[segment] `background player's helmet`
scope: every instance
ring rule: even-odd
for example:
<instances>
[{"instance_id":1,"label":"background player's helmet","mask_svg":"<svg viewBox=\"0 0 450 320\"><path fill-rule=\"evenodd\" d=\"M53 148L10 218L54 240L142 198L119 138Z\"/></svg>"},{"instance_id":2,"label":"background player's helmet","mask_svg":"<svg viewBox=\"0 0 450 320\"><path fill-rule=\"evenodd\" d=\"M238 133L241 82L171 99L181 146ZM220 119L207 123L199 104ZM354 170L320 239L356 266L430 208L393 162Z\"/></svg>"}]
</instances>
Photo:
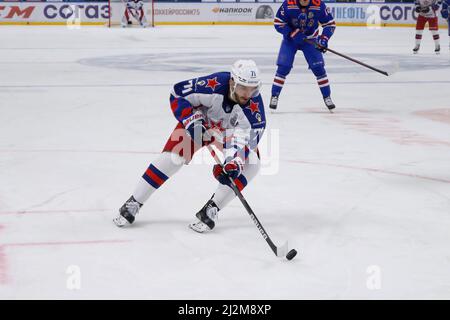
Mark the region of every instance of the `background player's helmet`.
<instances>
[{"instance_id":1,"label":"background player's helmet","mask_svg":"<svg viewBox=\"0 0 450 320\"><path fill-rule=\"evenodd\" d=\"M256 63L252 60L238 60L232 65L231 72L231 76L235 83L235 85L239 84L240 85L250 87L256 87L260 88L261 84L260 74L259 70L256 65Z\"/></svg>"}]
</instances>

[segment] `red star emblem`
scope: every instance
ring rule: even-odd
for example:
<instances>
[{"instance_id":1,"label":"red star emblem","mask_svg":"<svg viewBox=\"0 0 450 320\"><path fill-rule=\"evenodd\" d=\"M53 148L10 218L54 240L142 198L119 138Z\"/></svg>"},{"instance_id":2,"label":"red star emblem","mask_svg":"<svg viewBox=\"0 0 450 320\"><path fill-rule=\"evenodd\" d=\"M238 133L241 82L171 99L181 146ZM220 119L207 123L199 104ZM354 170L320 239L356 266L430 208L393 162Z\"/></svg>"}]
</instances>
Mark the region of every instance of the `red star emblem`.
<instances>
[{"instance_id":1,"label":"red star emblem","mask_svg":"<svg viewBox=\"0 0 450 320\"><path fill-rule=\"evenodd\" d=\"M218 121L219 122L215 122L211 120L209 122L209 129L214 130L218 130L216 131L222 132L226 130L222 127L222 120Z\"/></svg>"},{"instance_id":2,"label":"red star emblem","mask_svg":"<svg viewBox=\"0 0 450 320\"><path fill-rule=\"evenodd\" d=\"M221 84L217 81L217 77L216 77L212 79L207 79L207 85L204 87L208 88L208 87L212 89L214 91L216 87L217 86Z\"/></svg>"},{"instance_id":3,"label":"red star emblem","mask_svg":"<svg viewBox=\"0 0 450 320\"><path fill-rule=\"evenodd\" d=\"M250 105L246 107L249 108L251 110L252 114L258 112L260 112L259 107L259 103L255 102L251 100L250 103Z\"/></svg>"}]
</instances>

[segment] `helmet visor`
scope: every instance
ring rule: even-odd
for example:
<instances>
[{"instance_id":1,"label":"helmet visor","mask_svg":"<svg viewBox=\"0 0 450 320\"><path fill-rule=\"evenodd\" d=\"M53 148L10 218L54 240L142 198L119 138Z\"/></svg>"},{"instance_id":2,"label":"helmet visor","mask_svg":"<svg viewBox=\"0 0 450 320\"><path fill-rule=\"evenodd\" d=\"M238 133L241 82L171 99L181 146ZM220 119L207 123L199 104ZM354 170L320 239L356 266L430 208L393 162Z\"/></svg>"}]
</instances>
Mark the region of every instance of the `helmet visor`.
<instances>
[{"instance_id":1,"label":"helmet visor","mask_svg":"<svg viewBox=\"0 0 450 320\"><path fill-rule=\"evenodd\" d=\"M240 84L236 84L235 90L235 94L241 97L243 97L247 99L249 99L257 94L259 90L259 86L245 86Z\"/></svg>"}]
</instances>

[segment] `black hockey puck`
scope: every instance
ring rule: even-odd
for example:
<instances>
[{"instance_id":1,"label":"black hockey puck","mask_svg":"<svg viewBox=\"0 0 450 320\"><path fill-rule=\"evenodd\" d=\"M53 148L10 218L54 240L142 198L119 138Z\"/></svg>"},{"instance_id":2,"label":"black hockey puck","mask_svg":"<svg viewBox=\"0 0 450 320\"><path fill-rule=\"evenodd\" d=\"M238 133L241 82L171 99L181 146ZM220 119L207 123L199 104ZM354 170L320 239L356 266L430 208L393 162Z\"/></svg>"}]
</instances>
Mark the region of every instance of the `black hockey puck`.
<instances>
[{"instance_id":1,"label":"black hockey puck","mask_svg":"<svg viewBox=\"0 0 450 320\"><path fill-rule=\"evenodd\" d=\"M286 257L288 260L292 260L297 254L297 251L294 249L290 250L287 254Z\"/></svg>"}]
</instances>

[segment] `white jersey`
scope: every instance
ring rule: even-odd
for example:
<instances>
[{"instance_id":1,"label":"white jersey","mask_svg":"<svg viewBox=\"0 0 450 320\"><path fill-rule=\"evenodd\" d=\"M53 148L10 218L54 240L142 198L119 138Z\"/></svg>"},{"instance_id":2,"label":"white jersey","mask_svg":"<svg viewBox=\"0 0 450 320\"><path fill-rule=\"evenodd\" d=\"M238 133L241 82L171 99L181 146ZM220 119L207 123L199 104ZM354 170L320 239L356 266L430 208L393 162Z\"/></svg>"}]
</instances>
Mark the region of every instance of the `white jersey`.
<instances>
[{"instance_id":1,"label":"white jersey","mask_svg":"<svg viewBox=\"0 0 450 320\"><path fill-rule=\"evenodd\" d=\"M224 153L226 158L230 157L234 158L237 152L255 150L263 133L266 123L263 103L260 93L250 99L246 104L242 106L229 99L229 90L230 72L220 72L203 77L187 80L176 84L173 88L171 106L175 116L186 128L196 114L201 113L201 117L205 120L205 127L215 133L216 141L219 139L224 143Z\"/></svg>"},{"instance_id":2,"label":"white jersey","mask_svg":"<svg viewBox=\"0 0 450 320\"><path fill-rule=\"evenodd\" d=\"M440 0L416 0L415 3L416 7L420 7L421 10L418 14L426 18L433 18L437 17L437 13L436 12L440 5Z\"/></svg>"},{"instance_id":3,"label":"white jersey","mask_svg":"<svg viewBox=\"0 0 450 320\"><path fill-rule=\"evenodd\" d=\"M144 4L142 0L135 1L133 0L128 0L126 4L128 9L133 9L137 11L141 9L142 8Z\"/></svg>"},{"instance_id":4,"label":"white jersey","mask_svg":"<svg viewBox=\"0 0 450 320\"><path fill-rule=\"evenodd\" d=\"M147 27L148 25L146 15L145 15L143 6L144 4L142 0L128 0L126 4L126 8L121 23L122 27L126 27L131 21L130 16L131 16L139 22L142 27Z\"/></svg>"}]
</instances>

